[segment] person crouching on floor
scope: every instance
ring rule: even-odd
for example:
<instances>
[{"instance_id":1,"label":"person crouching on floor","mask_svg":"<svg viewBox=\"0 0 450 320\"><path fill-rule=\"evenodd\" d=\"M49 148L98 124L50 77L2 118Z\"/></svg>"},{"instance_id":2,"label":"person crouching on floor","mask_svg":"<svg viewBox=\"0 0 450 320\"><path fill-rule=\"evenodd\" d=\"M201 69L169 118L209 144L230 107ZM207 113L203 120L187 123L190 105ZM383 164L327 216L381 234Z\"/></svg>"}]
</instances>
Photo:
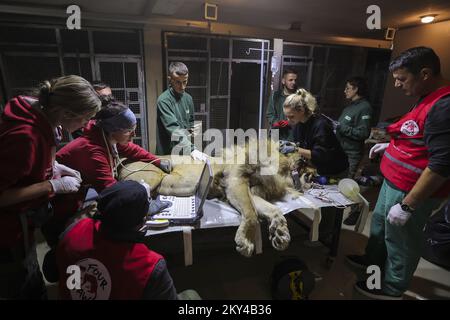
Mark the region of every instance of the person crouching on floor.
<instances>
[{"instance_id":1,"label":"person crouching on floor","mask_svg":"<svg viewBox=\"0 0 450 320\"><path fill-rule=\"evenodd\" d=\"M150 249L143 243L144 235L139 231L144 224L149 210L149 201L147 192L144 186L135 181L120 181L100 193L97 204L97 214L93 218L85 218L69 226L63 234L56 251L56 255L59 277L59 299L84 300L100 300L147 299L170 300L177 299L177 293L163 257ZM76 283L66 271L69 266L79 266L80 274L79 285L77 289Z\"/></svg>"}]
</instances>

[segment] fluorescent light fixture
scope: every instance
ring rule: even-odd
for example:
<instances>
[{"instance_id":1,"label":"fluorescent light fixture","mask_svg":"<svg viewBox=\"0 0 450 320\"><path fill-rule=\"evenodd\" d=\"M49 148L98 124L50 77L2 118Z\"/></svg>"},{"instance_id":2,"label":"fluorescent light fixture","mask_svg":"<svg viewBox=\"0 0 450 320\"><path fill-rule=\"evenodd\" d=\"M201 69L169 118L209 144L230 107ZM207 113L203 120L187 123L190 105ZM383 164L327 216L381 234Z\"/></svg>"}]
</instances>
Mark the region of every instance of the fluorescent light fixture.
<instances>
[{"instance_id":1,"label":"fluorescent light fixture","mask_svg":"<svg viewBox=\"0 0 450 320\"><path fill-rule=\"evenodd\" d=\"M419 17L421 18L421 22L424 23L429 23L433 22L435 18L438 15L427 15Z\"/></svg>"}]
</instances>

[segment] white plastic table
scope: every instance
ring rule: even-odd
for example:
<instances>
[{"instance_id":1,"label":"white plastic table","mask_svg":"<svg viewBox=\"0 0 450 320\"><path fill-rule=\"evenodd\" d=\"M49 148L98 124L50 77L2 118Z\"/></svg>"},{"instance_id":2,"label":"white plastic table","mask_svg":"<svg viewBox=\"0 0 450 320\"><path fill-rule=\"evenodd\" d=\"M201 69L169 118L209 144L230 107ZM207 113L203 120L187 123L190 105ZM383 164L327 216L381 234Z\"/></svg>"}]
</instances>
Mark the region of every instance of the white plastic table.
<instances>
[{"instance_id":1,"label":"white plastic table","mask_svg":"<svg viewBox=\"0 0 450 320\"><path fill-rule=\"evenodd\" d=\"M335 238L330 248L331 252L330 257L335 258L338 245L343 213L345 209L349 209L351 205L356 203L343 196L334 184L320 189L314 188L309 190L303 195L294 197L288 194L280 201L274 203L285 215L292 214L302 214L312 221L309 235L310 241L314 242L319 241L319 226L322 219L322 214L321 209L325 207L337 207L342 210L337 211L339 215L336 220ZM203 216L196 225L176 226L171 226L161 229L147 229L146 236L172 232L183 232L184 259L186 266L191 265L193 261L192 236L192 230L196 229L217 228L233 226L239 226L241 217L237 210L226 203L217 199L205 200L203 208ZM361 233L363 231L369 211L369 206L368 201L361 197L362 212L358 220L354 230ZM257 254L262 253L262 241L261 230L259 226L255 241Z\"/></svg>"}]
</instances>

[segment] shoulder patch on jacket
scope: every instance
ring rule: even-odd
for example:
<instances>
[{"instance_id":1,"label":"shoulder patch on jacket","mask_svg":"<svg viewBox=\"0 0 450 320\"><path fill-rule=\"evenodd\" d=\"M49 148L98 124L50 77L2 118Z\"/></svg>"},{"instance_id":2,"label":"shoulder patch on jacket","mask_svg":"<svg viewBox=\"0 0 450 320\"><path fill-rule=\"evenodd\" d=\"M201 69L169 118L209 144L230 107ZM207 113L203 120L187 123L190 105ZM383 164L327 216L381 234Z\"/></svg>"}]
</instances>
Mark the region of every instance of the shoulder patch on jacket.
<instances>
[{"instance_id":1,"label":"shoulder patch on jacket","mask_svg":"<svg viewBox=\"0 0 450 320\"><path fill-rule=\"evenodd\" d=\"M364 120L370 119L372 117L369 115L363 115L362 118Z\"/></svg>"},{"instance_id":2,"label":"shoulder patch on jacket","mask_svg":"<svg viewBox=\"0 0 450 320\"><path fill-rule=\"evenodd\" d=\"M350 116L346 115L344 118L349 121L352 119Z\"/></svg>"}]
</instances>

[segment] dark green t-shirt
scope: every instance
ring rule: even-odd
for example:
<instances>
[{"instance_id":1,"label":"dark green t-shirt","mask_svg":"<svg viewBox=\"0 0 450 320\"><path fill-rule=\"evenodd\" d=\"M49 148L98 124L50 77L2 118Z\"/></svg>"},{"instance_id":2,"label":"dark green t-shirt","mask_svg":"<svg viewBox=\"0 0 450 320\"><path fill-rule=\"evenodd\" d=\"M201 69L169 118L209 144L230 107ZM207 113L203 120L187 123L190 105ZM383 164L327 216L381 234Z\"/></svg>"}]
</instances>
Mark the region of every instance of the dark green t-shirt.
<instances>
[{"instance_id":1,"label":"dark green t-shirt","mask_svg":"<svg viewBox=\"0 0 450 320\"><path fill-rule=\"evenodd\" d=\"M336 134L343 148L347 155L361 155L364 147L364 141L369 137L371 128L372 109L369 103L366 99L360 99L353 102L344 109L338 120L339 121L339 125L336 131Z\"/></svg>"},{"instance_id":2,"label":"dark green t-shirt","mask_svg":"<svg viewBox=\"0 0 450 320\"><path fill-rule=\"evenodd\" d=\"M194 145L191 143L190 134L186 131L194 127L194 105L192 97L188 93L178 94L171 88L169 88L158 97L157 104L157 144L156 153L162 155L170 154L174 146L180 141L181 146L185 146L189 149L189 153L194 149ZM172 142L172 137L177 137L178 140Z\"/></svg>"}]
</instances>

